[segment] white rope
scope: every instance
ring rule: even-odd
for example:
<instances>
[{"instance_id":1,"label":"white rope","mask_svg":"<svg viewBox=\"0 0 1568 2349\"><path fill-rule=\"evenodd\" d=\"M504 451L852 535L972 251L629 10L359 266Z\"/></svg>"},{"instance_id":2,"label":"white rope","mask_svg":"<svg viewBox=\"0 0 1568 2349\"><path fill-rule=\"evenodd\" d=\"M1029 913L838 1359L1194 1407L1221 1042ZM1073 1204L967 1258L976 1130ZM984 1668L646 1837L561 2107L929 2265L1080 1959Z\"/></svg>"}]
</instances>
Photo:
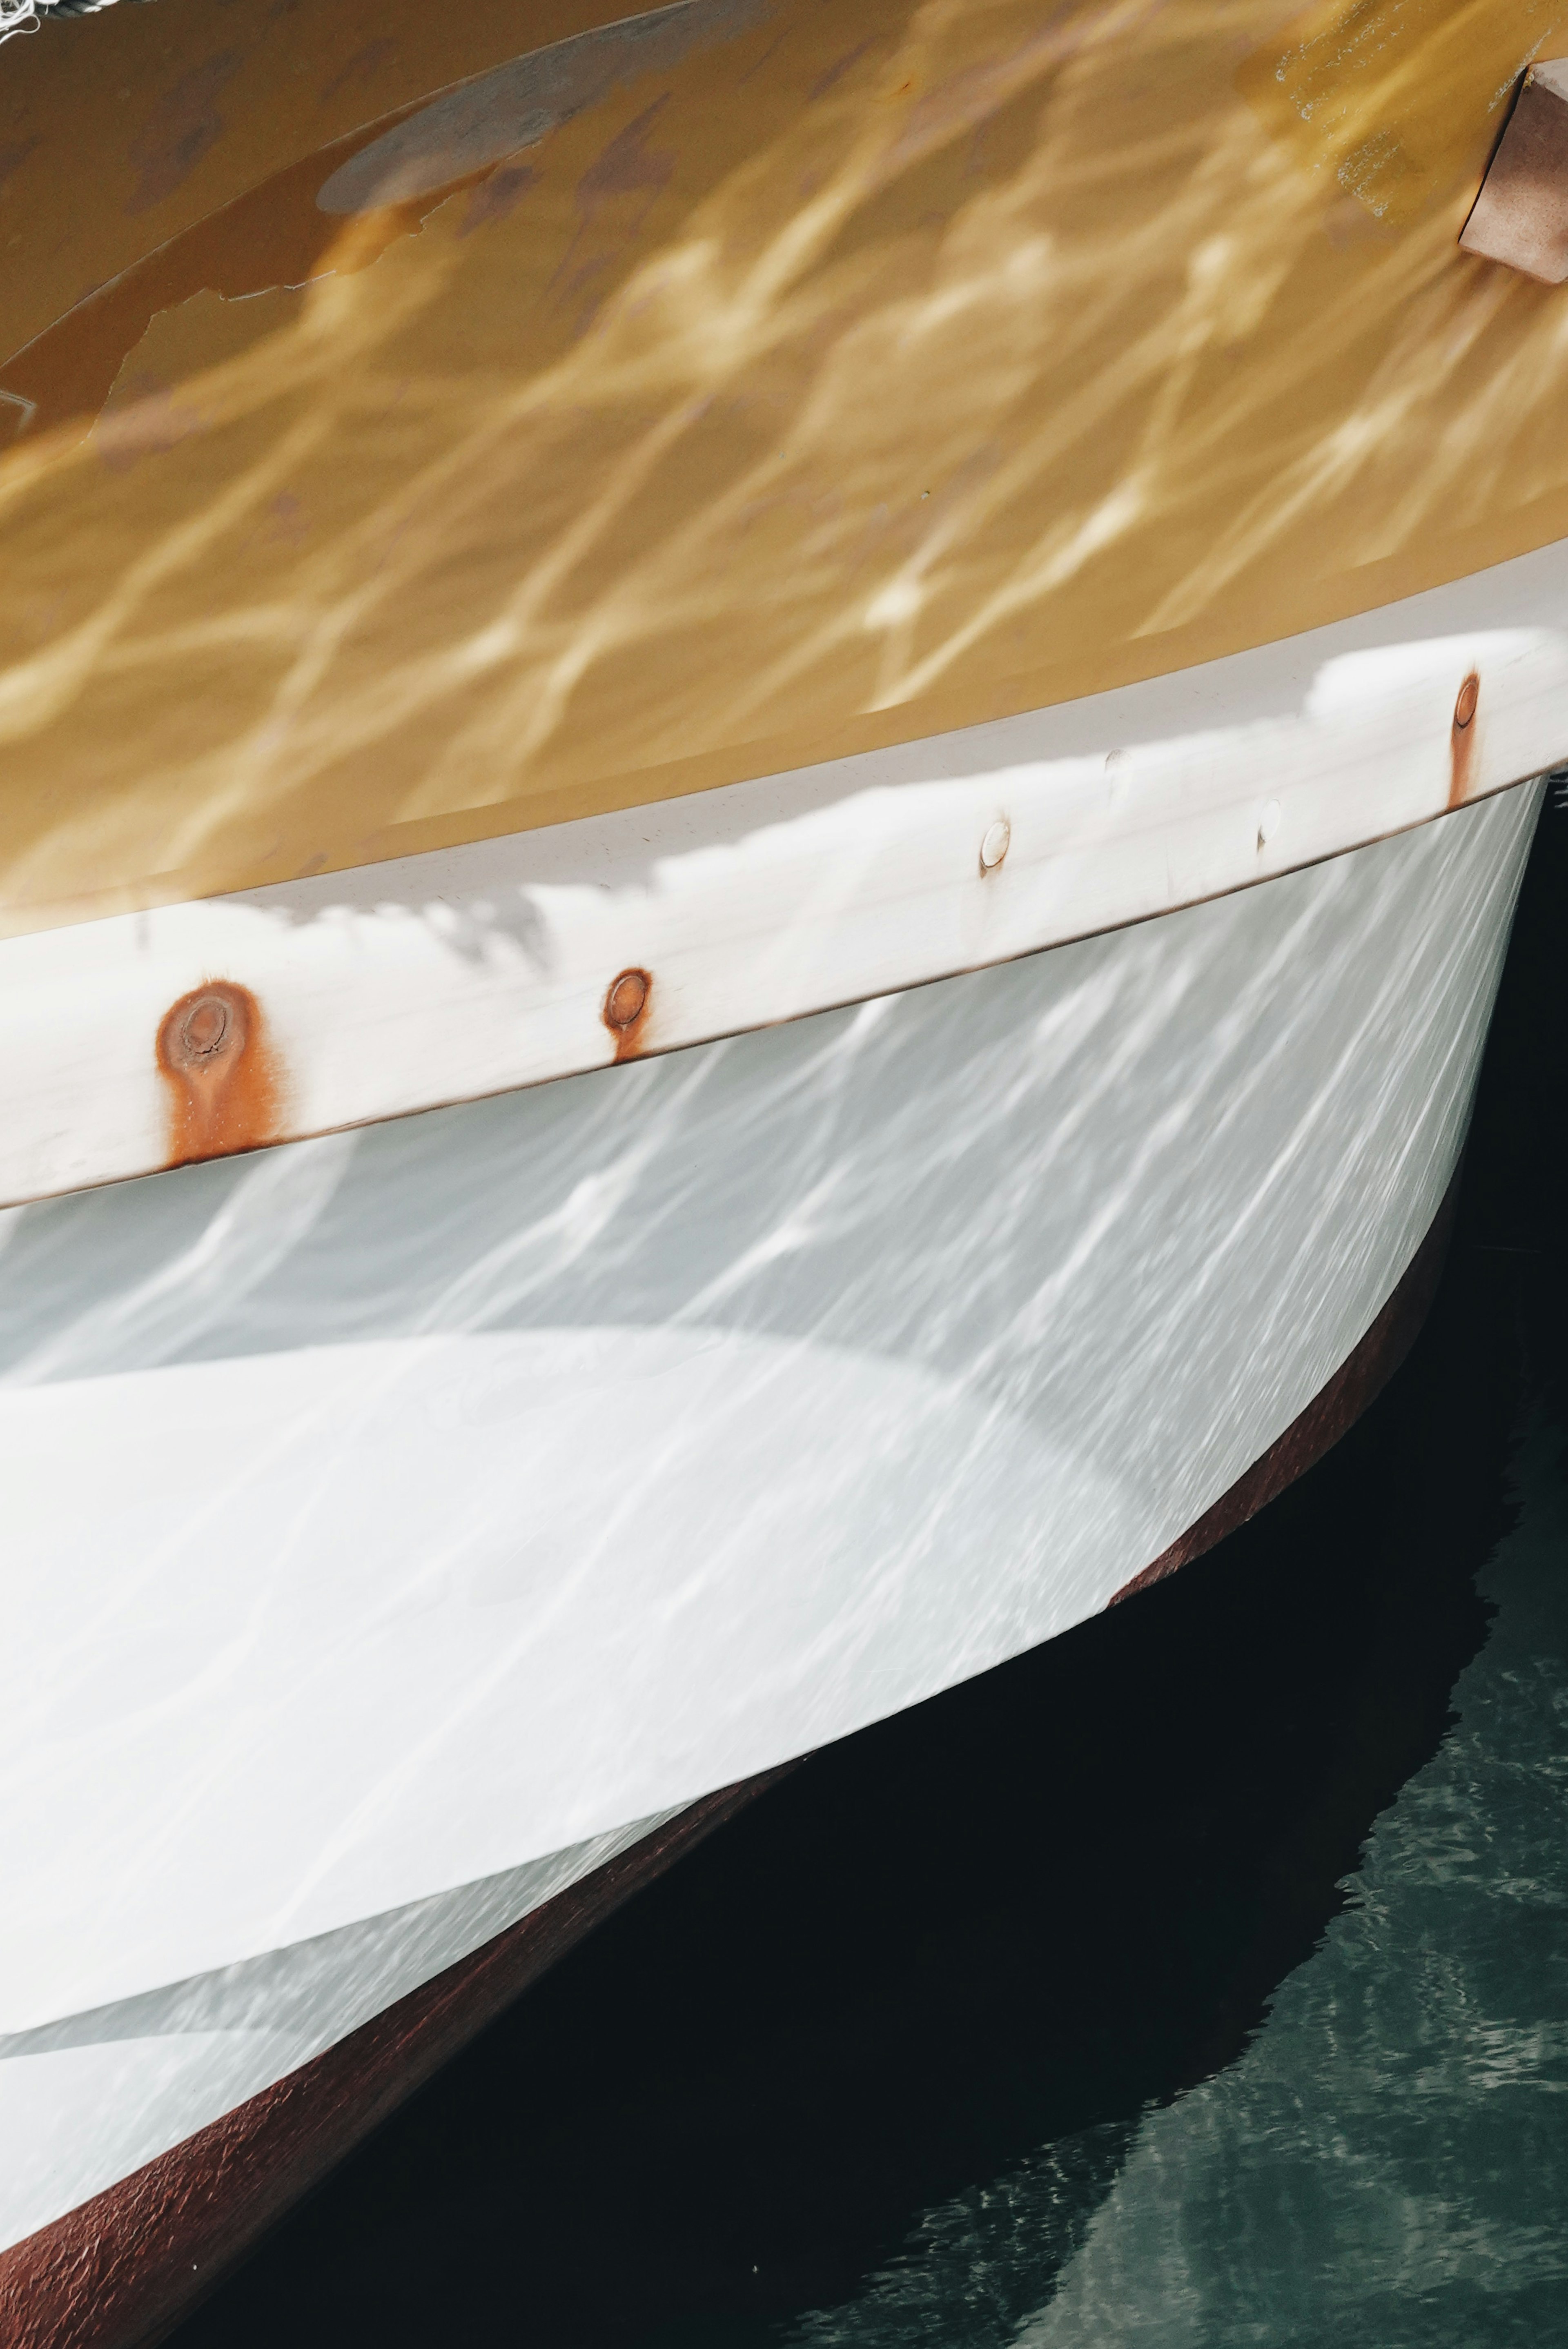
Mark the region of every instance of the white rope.
<instances>
[{"instance_id":1,"label":"white rope","mask_svg":"<svg viewBox=\"0 0 1568 2349\"><path fill-rule=\"evenodd\" d=\"M116 0L0 0L0 46L20 34L36 32L46 14L60 16L73 16L95 14L116 4Z\"/></svg>"}]
</instances>

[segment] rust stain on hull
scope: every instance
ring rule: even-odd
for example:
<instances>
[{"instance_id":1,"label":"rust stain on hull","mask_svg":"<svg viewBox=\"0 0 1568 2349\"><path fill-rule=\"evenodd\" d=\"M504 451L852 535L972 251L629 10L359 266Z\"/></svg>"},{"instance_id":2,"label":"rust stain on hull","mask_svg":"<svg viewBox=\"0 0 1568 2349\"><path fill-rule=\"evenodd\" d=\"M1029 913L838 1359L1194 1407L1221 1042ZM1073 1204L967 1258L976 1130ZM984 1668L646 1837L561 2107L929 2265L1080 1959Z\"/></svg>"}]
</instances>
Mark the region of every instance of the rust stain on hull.
<instances>
[{"instance_id":1,"label":"rust stain on hull","mask_svg":"<svg viewBox=\"0 0 1568 2349\"><path fill-rule=\"evenodd\" d=\"M247 988L218 979L179 998L163 1017L156 1039L156 1061L166 1096L166 1164L170 1167L256 1148L278 1138L282 1086L259 1002Z\"/></svg>"},{"instance_id":2,"label":"rust stain on hull","mask_svg":"<svg viewBox=\"0 0 1568 2349\"><path fill-rule=\"evenodd\" d=\"M615 1058L618 1062L639 1055L643 1048L652 999L652 977L647 970L633 966L619 973L607 992L600 1017L615 1041Z\"/></svg>"},{"instance_id":3,"label":"rust stain on hull","mask_svg":"<svg viewBox=\"0 0 1568 2349\"><path fill-rule=\"evenodd\" d=\"M1466 677L1457 698L1450 733L1450 781L1448 805L1450 810L1462 806L1469 796L1479 733L1475 721L1480 695L1480 676L1473 671Z\"/></svg>"}]
</instances>

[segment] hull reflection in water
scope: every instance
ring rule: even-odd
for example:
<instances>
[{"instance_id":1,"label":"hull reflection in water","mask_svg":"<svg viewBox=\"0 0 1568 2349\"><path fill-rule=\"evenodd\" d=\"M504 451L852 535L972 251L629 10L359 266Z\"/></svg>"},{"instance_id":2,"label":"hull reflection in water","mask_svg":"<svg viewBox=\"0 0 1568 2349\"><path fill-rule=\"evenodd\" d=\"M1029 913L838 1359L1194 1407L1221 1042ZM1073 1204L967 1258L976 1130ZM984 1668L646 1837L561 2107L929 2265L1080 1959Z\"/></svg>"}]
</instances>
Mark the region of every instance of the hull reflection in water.
<instances>
[{"instance_id":1,"label":"hull reflection in water","mask_svg":"<svg viewBox=\"0 0 1568 2349\"><path fill-rule=\"evenodd\" d=\"M763 1771L1016 1653L1098 1609L1213 1503L1301 1412L1363 1336L1434 1218L1455 1167L1538 792L1528 789L1266 886L1104 938L795 1025L404 1123L10 1213L1 1433L13 1519L0 1807L10 1897L0 1954L0 2175L6 2240L16 2242L213 2119L705 1791Z\"/></svg>"}]
</instances>

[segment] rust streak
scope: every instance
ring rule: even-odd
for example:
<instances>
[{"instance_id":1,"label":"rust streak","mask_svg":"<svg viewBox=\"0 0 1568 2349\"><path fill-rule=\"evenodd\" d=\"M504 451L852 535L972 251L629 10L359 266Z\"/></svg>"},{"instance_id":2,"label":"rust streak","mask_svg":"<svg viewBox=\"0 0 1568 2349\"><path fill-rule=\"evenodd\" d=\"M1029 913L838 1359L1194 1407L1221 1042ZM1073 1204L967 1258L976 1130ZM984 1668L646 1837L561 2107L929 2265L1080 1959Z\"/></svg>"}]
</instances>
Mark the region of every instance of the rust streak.
<instances>
[{"instance_id":1,"label":"rust streak","mask_svg":"<svg viewBox=\"0 0 1568 2349\"><path fill-rule=\"evenodd\" d=\"M1450 810L1462 806L1469 795L1480 730L1474 724L1480 698L1480 676L1472 670L1464 679L1457 698L1450 732L1450 782L1448 803Z\"/></svg>"},{"instance_id":2,"label":"rust streak","mask_svg":"<svg viewBox=\"0 0 1568 2349\"><path fill-rule=\"evenodd\" d=\"M615 1040L617 1062L635 1056L640 1051L651 1007L652 979L649 972L634 966L619 973L607 992L600 1017Z\"/></svg>"},{"instance_id":3,"label":"rust streak","mask_svg":"<svg viewBox=\"0 0 1568 2349\"><path fill-rule=\"evenodd\" d=\"M184 995L171 1006L161 1023L156 1040L157 1066L166 1092L168 1165L172 1166L257 1148L278 1138L281 1084L261 1009L251 990L225 980L213 980Z\"/></svg>"}]
</instances>

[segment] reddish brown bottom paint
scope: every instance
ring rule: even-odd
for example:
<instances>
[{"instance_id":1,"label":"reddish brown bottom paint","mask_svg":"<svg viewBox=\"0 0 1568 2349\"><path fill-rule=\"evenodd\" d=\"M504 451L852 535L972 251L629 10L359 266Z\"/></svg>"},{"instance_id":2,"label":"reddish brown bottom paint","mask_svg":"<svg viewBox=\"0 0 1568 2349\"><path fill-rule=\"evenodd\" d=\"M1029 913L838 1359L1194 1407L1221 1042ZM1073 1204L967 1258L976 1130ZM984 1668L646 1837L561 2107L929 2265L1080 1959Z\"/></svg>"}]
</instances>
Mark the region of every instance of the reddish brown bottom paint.
<instances>
[{"instance_id":1,"label":"reddish brown bottom paint","mask_svg":"<svg viewBox=\"0 0 1568 2349\"><path fill-rule=\"evenodd\" d=\"M1367 1409L1406 1358L1426 1318L1446 1260L1457 1202L1459 1177L1456 1175L1425 1238L1393 1292L1362 1340L1321 1392L1255 1464L1172 1545L1117 1591L1109 1603L1115 1605L1171 1574L1218 1544L1314 1464Z\"/></svg>"},{"instance_id":2,"label":"reddish brown bottom paint","mask_svg":"<svg viewBox=\"0 0 1568 2349\"><path fill-rule=\"evenodd\" d=\"M0 2340L7 2349L141 2349L161 2338L286 2209L517 1995L632 1893L784 1774L781 1769L712 1794L280 2082L0 2257ZM1327 1385L1274 1444L1184 1536L1116 1593L1112 1605L1162 1578L1221 1540L1318 1460L1369 1405L1408 1352L1434 1295L1450 1236L1458 1178L1427 1237L1372 1327Z\"/></svg>"},{"instance_id":3,"label":"reddish brown bottom paint","mask_svg":"<svg viewBox=\"0 0 1568 2349\"><path fill-rule=\"evenodd\" d=\"M784 1773L777 1770L708 1796L286 2077L0 2256L0 2341L6 2349L141 2349L163 2337L280 2216L421 2085L628 1897Z\"/></svg>"}]
</instances>

